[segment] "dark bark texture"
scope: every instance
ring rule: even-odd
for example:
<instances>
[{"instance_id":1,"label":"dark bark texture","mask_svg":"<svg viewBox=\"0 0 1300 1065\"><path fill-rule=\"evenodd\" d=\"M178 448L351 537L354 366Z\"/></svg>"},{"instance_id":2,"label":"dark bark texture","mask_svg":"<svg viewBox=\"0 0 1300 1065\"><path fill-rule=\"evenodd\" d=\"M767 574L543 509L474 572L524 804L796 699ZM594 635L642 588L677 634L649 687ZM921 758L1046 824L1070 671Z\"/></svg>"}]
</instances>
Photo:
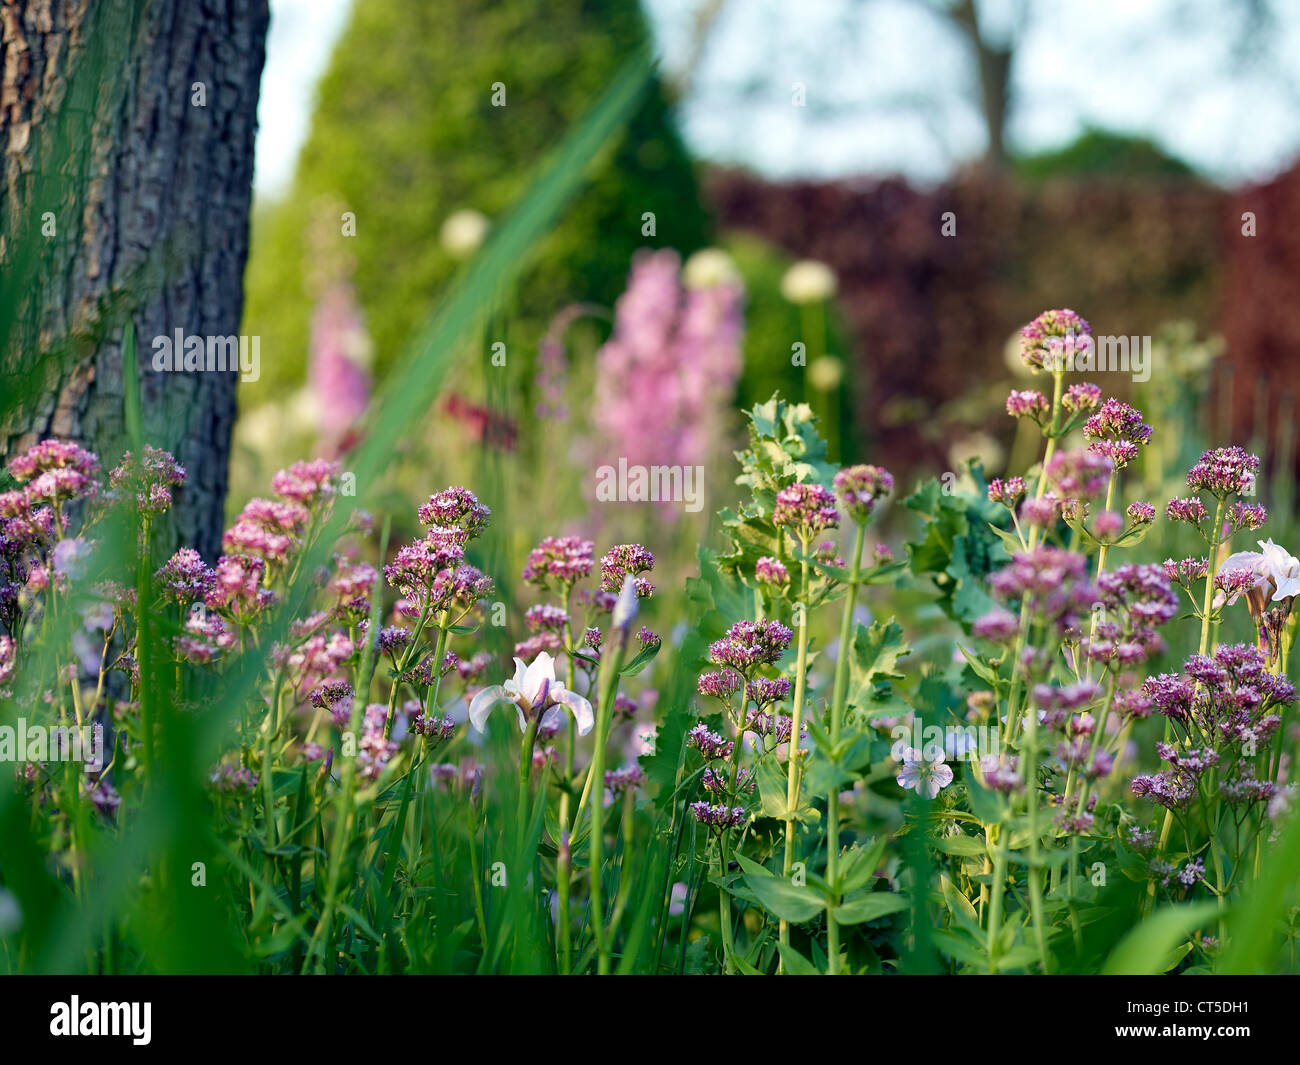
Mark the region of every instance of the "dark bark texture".
<instances>
[{"instance_id":1,"label":"dark bark texture","mask_svg":"<svg viewBox=\"0 0 1300 1065\"><path fill-rule=\"evenodd\" d=\"M258 96L269 16L265 0L2 0L0 19L0 299L0 458L7 458L45 436L73 439L99 453L106 466L125 450L123 339L128 321L135 327L146 440L174 452L190 474L159 547L192 544L210 561L219 550L237 376L232 373L157 373L151 366L155 336L234 336L241 325Z\"/></svg>"}]
</instances>

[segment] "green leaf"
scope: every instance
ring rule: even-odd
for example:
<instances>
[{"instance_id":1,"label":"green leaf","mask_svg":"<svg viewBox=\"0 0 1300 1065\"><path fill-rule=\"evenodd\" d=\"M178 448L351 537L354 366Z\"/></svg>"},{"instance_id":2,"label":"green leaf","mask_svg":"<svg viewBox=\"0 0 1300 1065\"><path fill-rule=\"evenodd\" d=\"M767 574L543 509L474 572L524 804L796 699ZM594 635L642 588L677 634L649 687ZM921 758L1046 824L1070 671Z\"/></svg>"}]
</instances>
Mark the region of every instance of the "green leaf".
<instances>
[{"instance_id":1,"label":"green leaf","mask_svg":"<svg viewBox=\"0 0 1300 1065\"><path fill-rule=\"evenodd\" d=\"M906 896L888 892L869 892L847 900L833 911L837 922L843 925L850 925L868 922L908 908L909 902Z\"/></svg>"},{"instance_id":2,"label":"green leaf","mask_svg":"<svg viewBox=\"0 0 1300 1065\"><path fill-rule=\"evenodd\" d=\"M764 907L779 918L794 923L803 923L812 919L824 909L824 899L807 885L797 886L789 879L778 876L742 855L737 855L737 859L745 875L745 884Z\"/></svg>"},{"instance_id":3,"label":"green leaf","mask_svg":"<svg viewBox=\"0 0 1300 1065\"><path fill-rule=\"evenodd\" d=\"M1154 975L1165 971L1169 966L1176 950L1195 930L1213 919L1218 909L1216 902L1205 902L1196 904L1170 906L1156 912L1132 929L1111 952L1102 970L1105 975Z\"/></svg>"},{"instance_id":4,"label":"green leaf","mask_svg":"<svg viewBox=\"0 0 1300 1065\"><path fill-rule=\"evenodd\" d=\"M779 943L778 947L785 970L792 975L806 975L815 976L822 975L816 967L794 948L784 943Z\"/></svg>"},{"instance_id":5,"label":"green leaf","mask_svg":"<svg viewBox=\"0 0 1300 1065\"><path fill-rule=\"evenodd\" d=\"M652 643L643 648L619 670L619 676L635 676L642 672L658 654L661 648L662 643Z\"/></svg>"}]
</instances>

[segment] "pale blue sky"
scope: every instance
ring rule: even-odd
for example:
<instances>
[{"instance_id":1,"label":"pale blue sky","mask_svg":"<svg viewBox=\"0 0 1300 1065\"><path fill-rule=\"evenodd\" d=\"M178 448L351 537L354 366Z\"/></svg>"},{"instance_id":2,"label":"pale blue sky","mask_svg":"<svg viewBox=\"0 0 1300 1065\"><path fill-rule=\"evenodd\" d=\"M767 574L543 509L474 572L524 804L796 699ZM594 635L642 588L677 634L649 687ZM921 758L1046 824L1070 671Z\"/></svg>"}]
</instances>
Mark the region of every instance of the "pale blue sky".
<instances>
[{"instance_id":1,"label":"pale blue sky","mask_svg":"<svg viewBox=\"0 0 1300 1065\"><path fill-rule=\"evenodd\" d=\"M692 149L702 157L754 166L775 176L901 173L918 180L937 179L982 151L983 129L969 92L970 62L954 35L918 0L729 0L712 36L680 118ZM1014 73L1017 96L1008 132L1014 148L1036 150L1068 142L1086 122L1150 136L1219 181L1264 179L1293 162L1300 152L1300 81L1296 64L1278 58L1300 55L1300 3L1281 0L1286 20L1267 33L1237 39L1220 0L1031 0ZM271 195L289 180L309 120L315 82L343 28L351 0L271 0L272 23L262 92L256 178L257 192ZM647 0L666 70L672 73L685 61L691 17L703 0ZM1010 25L1017 0L983 0L990 33ZM791 85L806 85L808 107L791 105Z\"/></svg>"}]
</instances>

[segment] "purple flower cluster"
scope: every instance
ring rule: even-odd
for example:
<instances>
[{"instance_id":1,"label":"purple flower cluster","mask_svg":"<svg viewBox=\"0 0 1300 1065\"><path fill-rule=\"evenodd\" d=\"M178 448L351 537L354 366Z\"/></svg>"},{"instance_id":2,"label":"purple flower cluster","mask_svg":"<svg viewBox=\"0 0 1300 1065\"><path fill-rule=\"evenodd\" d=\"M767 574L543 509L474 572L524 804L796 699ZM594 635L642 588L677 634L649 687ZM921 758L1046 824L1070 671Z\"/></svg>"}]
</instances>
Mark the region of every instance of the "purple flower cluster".
<instances>
[{"instance_id":1,"label":"purple flower cluster","mask_svg":"<svg viewBox=\"0 0 1300 1065\"><path fill-rule=\"evenodd\" d=\"M172 503L171 488L183 486L187 478L187 472L170 453L146 444L138 461L130 450L125 453L119 465L109 475L110 486L116 495L133 495L139 514L157 516L169 509Z\"/></svg>"},{"instance_id":2,"label":"purple flower cluster","mask_svg":"<svg viewBox=\"0 0 1300 1065\"><path fill-rule=\"evenodd\" d=\"M765 555L757 560L755 566L755 578L761 584L766 584L778 587L783 587L789 584L789 574L785 565L775 558Z\"/></svg>"},{"instance_id":3,"label":"purple flower cluster","mask_svg":"<svg viewBox=\"0 0 1300 1065\"><path fill-rule=\"evenodd\" d=\"M710 804L704 801L698 801L691 804L690 808L693 814L700 823L720 832L743 825L747 819L747 814L742 806L730 807L724 804Z\"/></svg>"},{"instance_id":4,"label":"purple flower cluster","mask_svg":"<svg viewBox=\"0 0 1300 1065\"><path fill-rule=\"evenodd\" d=\"M1134 525L1145 525L1153 522L1155 515L1155 506L1149 502L1143 501L1136 501L1127 507L1127 514Z\"/></svg>"},{"instance_id":5,"label":"purple flower cluster","mask_svg":"<svg viewBox=\"0 0 1300 1065\"><path fill-rule=\"evenodd\" d=\"M1106 490L1108 480L1115 464L1108 458L1086 450L1074 450L1057 453L1046 466L1045 473L1047 480L1061 496L1069 498L1091 498L1099 496Z\"/></svg>"},{"instance_id":6,"label":"purple flower cluster","mask_svg":"<svg viewBox=\"0 0 1300 1065\"><path fill-rule=\"evenodd\" d=\"M1022 360L1032 369L1053 371L1064 368L1075 352L1083 350L1091 343L1091 329L1088 322L1070 308L1046 310L1020 330L1020 351Z\"/></svg>"},{"instance_id":7,"label":"purple flower cluster","mask_svg":"<svg viewBox=\"0 0 1300 1065\"><path fill-rule=\"evenodd\" d=\"M652 570L655 564L654 556L641 544L620 544L612 548L601 558L601 589L606 592L618 594L628 576L634 577L637 598L645 598L653 595L654 585L639 575Z\"/></svg>"},{"instance_id":8,"label":"purple flower cluster","mask_svg":"<svg viewBox=\"0 0 1300 1065\"><path fill-rule=\"evenodd\" d=\"M701 721L687 733L687 746L697 749L706 760L725 760L731 757L734 747L733 743L724 739L721 735L711 730Z\"/></svg>"},{"instance_id":9,"label":"purple flower cluster","mask_svg":"<svg viewBox=\"0 0 1300 1065\"><path fill-rule=\"evenodd\" d=\"M1261 460L1239 447L1234 446L1207 450L1187 473L1187 485L1195 491L1206 491L1221 499L1231 495L1252 495Z\"/></svg>"},{"instance_id":10,"label":"purple flower cluster","mask_svg":"<svg viewBox=\"0 0 1300 1065\"><path fill-rule=\"evenodd\" d=\"M842 469L834 476L833 485L844 514L859 524L865 524L869 519L876 502L892 492L895 484L892 474L881 467L870 465L857 465Z\"/></svg>"},{"instance_id":11,"label":"purple flower cluster","mask_svg":"<svg viewBox=\"0 0 1300 1065\"><path fill-rule=\"evenodd\" d=\"M594 542L571 536L561 537L546 537L529 554L522 576L526 583L542 586L550 579L562 586L571 586L591 573L594 566Z\"/></svg>"},{"instance_id":12,"label":"purple flower cluster","mask_svg":"<svg viewBox=\"0 0 1300 1065\"><path fill-rule=\"evenodd\" d=\"M808 482L796 482L778 491L772 515L773 523L779 528L786 528L805 538L810 538L827 529L837 527L839 522L839 514L836 508L834 494L822 485Z\"/></svg>"},{"instance_id":13,"label":"purple flower cluster","mask_svg":"<svg viewBox=\"0 0 1300 1065\"><path fill-rule=\"evenodd\" d=\"M1016 418L1028 418L1041 426L1051 414L1051 405L1047 398L1038 390L1011 390L1006 401L1006 410L1009 415Z\"/></svg>"},{"instance_id":14,"label":"purple flower cluster","mask_svg":"<svg viewBox=\"0 0 1300 1065\"><path fill-rule=\"evenodd\" d=\"M1072 413L1076 414L1095 409L1102 399L1102 391L1100 387L1094 384L1086 383L1072 384L1066 389L1062 398L1062 407Z\"/></svg>"},{"instance_id":15,"label":"purple flower cluster","mask_svg":"<svg viewBox=\"0 0 1300 1065\"><path fill-rule=\"evenodd\" d=\"M755 668L776 663L789 647L794 635L791 629L775 621L754 622L744 620L734 623L724 637L711 645L709 653L710 661L717 665L730 667L745 676L749 676Z\"/></svg>"},{"instance_id":16,"label":"purple flower cluster","mask_svg":"<svg viewBox=\"0 0 1300 1065\"><path fill-rule=\"evenodd\" d=\"M1005 481L999 478L994 478L988 485L988 497L991 502L1000 503L1009 508L1013 508L1019 500L1023 498L1026 492L1026 485L1023 477L1010 477Z\"/></svg>"},{"instance_id":17,"label":"purple flower cluster","mask_svg":"<svg viewBox=\"0 0 1300 1065\"><path fill-rule=\"evenodd\" d=\"M457 534L463 537L462 541L478 536L485 528L491 513L489 508L481 503L471 491L461 486L452 486L430 496L429 500L418 509L418 517L422 524L438 532Z\"/></svg>"},{"instance_id":18,"label":"purple flower cluster","mask_svg":"<svg viewBox=\"0 0 1300 1065\"><path fill-rule=\"evenodd\" d=\"M1028 598L1031 612L1035 617L1054 626L1061 636L1078 628L1097 597L1097 590L1088 576L1088 560L1084 555L1049 546L1039 546L1032 551L1014 553L1011 563L990 576L990 587L994 595L1004 602L1019 601L1024 597Z\"/></svg>"}]
</instances>

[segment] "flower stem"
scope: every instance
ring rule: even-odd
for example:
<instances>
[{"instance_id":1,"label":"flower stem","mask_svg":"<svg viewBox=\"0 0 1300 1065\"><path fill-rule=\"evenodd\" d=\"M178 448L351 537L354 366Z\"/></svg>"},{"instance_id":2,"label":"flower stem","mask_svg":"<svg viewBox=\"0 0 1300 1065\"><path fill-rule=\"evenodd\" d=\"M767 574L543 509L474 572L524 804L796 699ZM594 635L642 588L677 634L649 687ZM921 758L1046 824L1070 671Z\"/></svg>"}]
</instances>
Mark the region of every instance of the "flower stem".
<instances>
[{"instance_id":1,"label":"flower stem","mask_svg":"<svg viewBox=\"0 0 1300 1065\"><path fill-rule=\"evenodd\" d=\"M845 599L841 623L838 656L836 662L830 720L830 740L833 747L839 743L847 699L848 677L852 646L853 617L861 571L861 556L865 543L866 525L859 523L856 528L848 592ZM827 908L828 954L828 974L837 976L841 970L838 923L834 915L835 905L839 902L836 884L839 849L839 796L837 787L831 787L827 797L827 843L826 878L833 896L832 905Z\"/></svg>"},{"instance_id":2,"label":"flower stem","mask_svg":"<svg viewBox=\"0 0 1300 1065\"><path fill-rule=\"evenodd\" d=\"M784 826L783 876L790 878L795 858L796 813L800 786L800 739L805 696L808 643L808 608L810 569L808 558L809 550L809 537L801 535L801 583L802 595L799 604L799 623L795 686L792 709L787 778L787 816ZM790 942L789 922L782 918L779 923L779 942L788 946Z\"/></svg>"}]
</instances>

